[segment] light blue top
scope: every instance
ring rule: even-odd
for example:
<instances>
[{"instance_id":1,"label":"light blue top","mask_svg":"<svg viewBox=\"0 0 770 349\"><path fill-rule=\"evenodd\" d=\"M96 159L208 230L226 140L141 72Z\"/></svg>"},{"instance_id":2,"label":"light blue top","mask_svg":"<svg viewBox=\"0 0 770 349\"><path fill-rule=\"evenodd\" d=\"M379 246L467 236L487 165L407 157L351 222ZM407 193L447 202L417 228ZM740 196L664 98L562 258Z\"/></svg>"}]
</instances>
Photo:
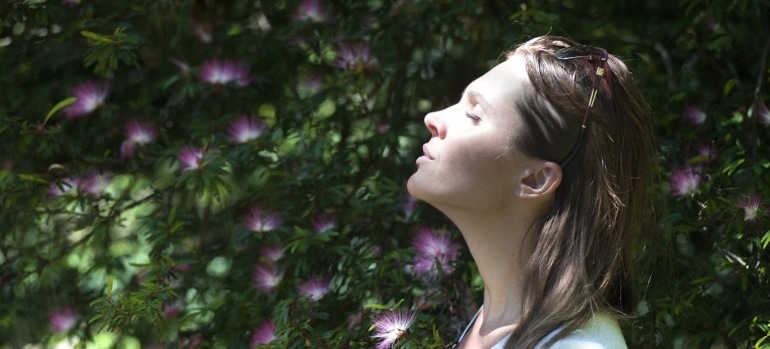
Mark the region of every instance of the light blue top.
<instances>
[{"instance_id":1,"label":"light blue top","mask_svg":"<svg viewBox=\"0 0 770 349\"><path fill-rule=\"evenodd\" d=\"M584 325L567 336L559 340L547 349L628 349L621 330L616 320L608 315L597 313ZM458 343L462 340L468 331L473 325L481 310L480 308L461 335L460 335ZM558 329L544 338L538 347L543 347L543 344L559 333ZM489 349L502 349L510 334L499 342Z\"/></svg>"}]
</instances>

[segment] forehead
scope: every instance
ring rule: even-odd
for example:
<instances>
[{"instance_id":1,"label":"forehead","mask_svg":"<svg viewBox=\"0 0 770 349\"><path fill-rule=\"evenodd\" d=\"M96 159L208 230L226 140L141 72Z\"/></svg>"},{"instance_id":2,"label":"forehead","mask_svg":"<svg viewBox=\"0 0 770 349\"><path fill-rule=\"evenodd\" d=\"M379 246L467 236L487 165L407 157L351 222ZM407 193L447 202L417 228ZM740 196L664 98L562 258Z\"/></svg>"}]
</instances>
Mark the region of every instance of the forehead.
<instances>
[{"instance_id":1,"label":"forehead","mask_svg":"<svg viewBox=\"0 0 770 349\"><path fill-rule=\"evenodd\" d=\"M503 109L512 113L515 102L515 98L522 98L522 92L531 87L525 67L524 60L520 55L513 55L508 59L492 68L486 73L469 84L466 90L466 94L471 91L479 94L491 104L494 109Z\"/></svg>"}]
</instances>

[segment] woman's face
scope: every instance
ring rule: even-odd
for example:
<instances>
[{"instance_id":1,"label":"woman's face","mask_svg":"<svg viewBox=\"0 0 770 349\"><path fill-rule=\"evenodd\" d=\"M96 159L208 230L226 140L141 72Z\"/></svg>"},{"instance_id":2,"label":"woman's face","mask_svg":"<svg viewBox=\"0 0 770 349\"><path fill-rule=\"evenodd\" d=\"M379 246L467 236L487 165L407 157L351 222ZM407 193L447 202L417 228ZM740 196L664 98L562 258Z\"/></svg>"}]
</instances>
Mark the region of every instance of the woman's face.
<instances>
[{"instance_id":1,"label":"woman's face","mask_svg":"<svg viewBox=\"0 0 770 349\"><path fill-rule=\"evenodd\" d=\"M431 134L431 140L423 146L424 155L415 160L419 169L409 178L407 188L412 195L439 208L450 207L493 208L511 197L515 189L517 175L522 169L521 164L525 157L512 148L512 137L520 125L520 119L513 106L516 98L521 98L521 92L532 88L521 57L513 56L468 85L458 103L443 110L430 113L425 117L425 123Z\"/></svg>"}]
</instances>

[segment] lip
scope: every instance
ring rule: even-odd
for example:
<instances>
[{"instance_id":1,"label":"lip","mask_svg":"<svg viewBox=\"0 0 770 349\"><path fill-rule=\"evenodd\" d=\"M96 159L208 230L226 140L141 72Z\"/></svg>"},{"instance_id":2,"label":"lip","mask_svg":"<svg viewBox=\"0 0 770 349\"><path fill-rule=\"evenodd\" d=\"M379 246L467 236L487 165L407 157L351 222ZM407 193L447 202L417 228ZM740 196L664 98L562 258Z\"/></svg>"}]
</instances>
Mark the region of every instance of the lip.
<instances>
[{"instance_id":1,"label":"lip","mask_svg":"<svg viewBox=\"0 0 770 349\"><path fill-rule=\"evenodd\" d=\"M416 163L418 164L422 162L434 160L428 149L427 144L424 144L423 147L423 155L417 158Z\"/></svg>"},{"instance_id":2,"label":"lip","mask_svg":"<svg viewBox=\"0 0 770 349\"><path fill-rule=\"evenodd\" d=\"M434 159L432 155L431 155L429 150L428 149L427 144L424 144L423 147L423 155L431 160L433 160Z\"/></svg>"}]
</instances>

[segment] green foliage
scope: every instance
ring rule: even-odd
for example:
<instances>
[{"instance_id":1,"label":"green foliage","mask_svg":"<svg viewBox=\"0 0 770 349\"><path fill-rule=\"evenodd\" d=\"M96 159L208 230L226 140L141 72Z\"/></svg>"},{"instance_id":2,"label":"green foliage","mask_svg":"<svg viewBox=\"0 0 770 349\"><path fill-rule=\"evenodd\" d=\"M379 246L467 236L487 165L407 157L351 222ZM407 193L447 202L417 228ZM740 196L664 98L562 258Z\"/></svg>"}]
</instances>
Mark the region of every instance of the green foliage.
<instances>
[{"instance_id":1,"label":"green foliage","mask_svg":"<svg viewBox=\"0 0 770 349\"><path fill-rule=\"evenodd\" d=\"M118 67L118 63L121 62L128 65L132 64L137 65L137 57L133 51L137 49L137 45L140 41L138 37L124 33L126 28L119 27L114 30L113 34L109 37L104 36L85 30L79 33L92 41L92 46L87 49L85 53L84 62L86 67L94 66L94 72L102 77L111 77L113 73Z\"/></svg>"},{"instance_id":2,"label":"green foliage","mask_svg":"<svg viewBox=\"0 0 770 349\"><path fill-rule=\"evenodd\" d=\"M631 348L770 347L770 233L767 211L770 194L767 114L770 46L767 1L546 1L327 1L319 17L296 16L303 1L142 0L130 2L0 1L0 167L0 347L51 346L71 340L91 347L192 347L245 348L255 345L253 337L265 322L274 323L277 339L259 348L373 348L371 319L384 311L397 308L419 310L416 320L395 347L440 348L452 342L480 296L479 276L465 250L452 273L428 281L407 271L414 256L411 240L419 227L452 228L437 211L410 201L403 188L426 134L421 116L452 103L468 83L495 64L500 52L532 36L550 33L601 46L626 60L648 99L660 145L660 185L649 189L664 196L658 232L644 238L639 285L642 298L635 318L625 324L625 334ZM676 195L676 172L690 165L703 181L683 195ZM243 115L260 134L240 142L228 132ZM297 293L313 277L329 283L329 292L317 299ZM707 116L702 123L690 124L682 116L685 107L699 108ZM77 86L86 90L108 87L103 100L90 101ZM210 73L215 65L245 76L236 79ZM271 288L259 283L260 269L275 272ZM73 324L59 332L57 317L74 318ZM137 136L137 125L154 130L154 136ZM283 255L278 259L264 250L275 245ZM314 223L333 221L323 231Z\"/></svg>"}]
</instances>

